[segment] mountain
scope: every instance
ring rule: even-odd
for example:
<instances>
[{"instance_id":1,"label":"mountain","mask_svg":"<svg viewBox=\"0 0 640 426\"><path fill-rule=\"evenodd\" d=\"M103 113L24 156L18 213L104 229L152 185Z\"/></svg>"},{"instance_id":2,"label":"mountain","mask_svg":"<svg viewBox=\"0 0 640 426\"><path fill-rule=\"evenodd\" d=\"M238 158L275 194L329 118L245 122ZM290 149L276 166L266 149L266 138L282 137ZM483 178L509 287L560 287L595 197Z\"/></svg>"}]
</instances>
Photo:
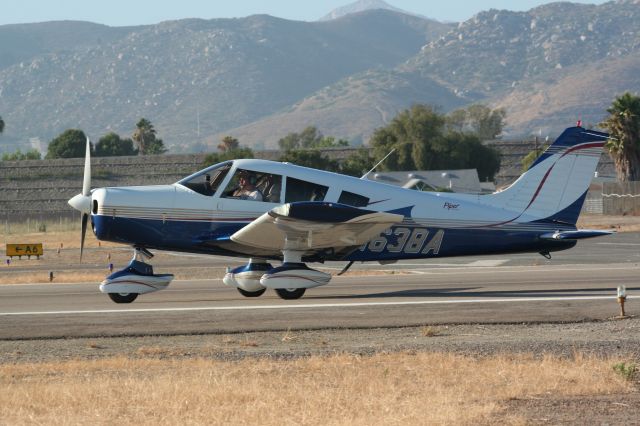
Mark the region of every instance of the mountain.
<instances>
[{"instance_id":1,"label":"mountain","mask_svg":"<svg viewBox=\"0 0 640 426\"><path fill-rule=\"evenodd\" d=\"M242 140L251 141L261 137L268 147L290 131L297 131L314 123L324 133L357 141L366 140L375 128L383 126L401 110L415 103L426 103L438 106L444 112L466 105L479 102L507 109L506 136L521 136L540 132L553 136L579 119L594 126L603 119L614 97L626 91L640 92L640 82L637 78L640 68L640 12L637 0L609 2L600 6L564 3L549 4L524 12L493 10L482 12L424 46L415 56L391 70L380 72L371 71L344 79L318 91L277 114L229 131Z\"/></svg>"},{"instance_id":2,"label":"mountain","mask_svg":"<svg viewBox=\"0 0 640 426\"><path fill-rule=\"evenodd\" d=\"M400 111L416 103L423 103L435 105L446 111L463 106L468 102L434 80L413 74L377 69L354 75L322 89L305 98L286 110L249 124L227 131L216 136L215 141L227 134L235 137L250 144L258 144L266 148L276 148L278 140L292 132L298 132L307 126L315 126L324 134L346 139L356 144L366 142L373 131L389 122Z\"/></svg>"},{"instance_id":3,"label":"mountain","mask_svg":"<svg viewBox=\"0 0 640 426\"><path fill-rule=\"evenodd\" d=\"M640 91L640 81L632 76L637 72L637 63L634 59L640 52L640 9L638 0L618 0L599 5L552 3L523 12L492 10L480 13L440 39L425 46L420 53L400 67L401 71L417 73L434 79L465 98L507 108L510 133L528 133L545 126L552 134L575 122L581 113L585 122L598 123L603 117L614 96L626 91ZM528 118L521 116L526 110Z\"/></svg>"},{"instance_id":4,"label":"mountain","mask_svg":"<svg viewBox=\"0 0 640 426\"><path fill-rule=\"evenodd\" d=\"M334 9L326 15L319 19L321 21L331 20L343 17L347 15L377 9L389 10L400 13L409 15L413 15L411 12L404 11L389 4L382 0L359 0L347 5Z\"/></svg>"},{"instance_id":5,"label":"mountain","mask_svg":"<svg viewBox=\"0 0 640 426\"><path fill-rule=\"evenodd\" d=\"M132 27L110 27L103 25L86 22L72 21L54 21L42 23L5 25L0 27L0 70L23 61L28 61L39 55L70 51L89 46L111 43L122 38L132 31Z\"/></svg>"},{"instance_id":6,"label":"mountain","mask_svg":"<svg viewBox=\"0 0 640 426\"><path fill-rule=\"evenodd\" d=\"M524 82L505 95L492 99L490 103L494 106L504 108L509 112L508 121L508 129L514 134L528 134L557 135L560 130L580 120L588 127L595 126L605 118L606 112L614 97L628 91L640 93L640 83L637 78L640 73L640 55L626 55L621 57L597 61L584 65L576 65Z\"/></svg>"},{"instance_id":7,"label":"mountain","mask_svg":"<svg viewBox=\"0 0 640 426\"><path fill-rule=\"evenodd\" d=\"M155 123L159 135L175 152L189 149L222 131L254 121L288 107L313 92L353 74L376 68L390 68L412 56L427 42L449 30L446 25L385 10L373 10L326 22L295 22L260 14L240 19L189 20L171 21L149 26L128 28L102 42L69 43L69 50L53 50L0 70L0 113L6 123L3 144L6 149L12 140L24 142L35 136L46 142L67 128L83 128L94 140L110 130L128 136L141 116Z\"/></svg>"},{"instance_id":8,"label":"mountain","mask_svg":"<svg viewBox=\"0 0 640 426\"><path fill-rule=\"evenodd\" d=\"M139 117L149 118L173 153L215 148L221 135L233 134L246 146L273 147L281 136L314 124L325 134L364 143L375 128L386 125L398 112L416 102L437 105L444 112L477 102L507 109L506 137L542 132L553 136L580 118L588 125L601 121L615 96L627 91L640 92L640 0L618 0L599 5L552 3L523 12L492 10L479 13L467 21L453 26L388 10L369 10L322 22L297 22L261 15L238 19L190 20L171 21L149 26L117 29L85 23L49 23L32 26L0 26L0 36L10 33L19 49L0 66L0 113L7 125L0 138L0 150L10 151L28 147L30 137L46 142L69 127L84 129L94 140L109 131L130 136ZM0 52L9 52L11 48L2 43Z\"/></svg>"}]
</instances>

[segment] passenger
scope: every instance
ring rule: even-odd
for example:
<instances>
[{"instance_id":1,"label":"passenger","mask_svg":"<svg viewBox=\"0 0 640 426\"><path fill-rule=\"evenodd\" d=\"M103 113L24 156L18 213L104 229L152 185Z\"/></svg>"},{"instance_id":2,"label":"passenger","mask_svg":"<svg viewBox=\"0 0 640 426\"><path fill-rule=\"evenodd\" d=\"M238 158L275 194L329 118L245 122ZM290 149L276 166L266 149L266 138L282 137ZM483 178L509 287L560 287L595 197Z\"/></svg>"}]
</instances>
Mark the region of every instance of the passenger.
<instances>
[{"instance_id":1,"label":"passenger","mask_svg":"<svg viewBox=\"0 0 640 426\"><path fill-rule=\"evenodd\" d=\"M238 174L238 187L231 196L245 200L263 201L263 197L261 193L255 186L256 179L255 174L245 171L240 171Z\"/></svg>"},{"instance_id":2,"label":"passenger","mask_svg":"<svg viewBox=\"0 0 640 426\"><path fill-rule=\"evenodd\" d=\"M274 178L272 174L266 174L258 186L259 189L263 195L264 200L268 202L273 202L277 203L280 202L280 185L274 182Z\"/></svg>"}]
</instances>

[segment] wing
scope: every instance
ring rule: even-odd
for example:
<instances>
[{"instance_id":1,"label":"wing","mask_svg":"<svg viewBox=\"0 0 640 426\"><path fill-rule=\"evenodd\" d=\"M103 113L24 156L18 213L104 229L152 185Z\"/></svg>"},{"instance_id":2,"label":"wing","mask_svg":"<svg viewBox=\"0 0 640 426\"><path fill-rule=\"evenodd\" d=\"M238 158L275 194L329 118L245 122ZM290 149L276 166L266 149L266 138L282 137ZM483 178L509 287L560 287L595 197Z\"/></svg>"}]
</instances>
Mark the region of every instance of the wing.
<instances>
[{"instance_id":1,"label":"wing","mask_svg":"<svg viewBox=\"0 0 640 426\"><path fill-rule=\"evenodd\" d=\"M269 250L284 250L282 249L309 251L330 248L340 249L353 246L357 247L367 242L392 225L403 221L403 215L371 211L335 203L317 202L296 202L279 206L264 214L232 235L231 240L237 243L257 248Z\"/></svg>"}]
</instances>

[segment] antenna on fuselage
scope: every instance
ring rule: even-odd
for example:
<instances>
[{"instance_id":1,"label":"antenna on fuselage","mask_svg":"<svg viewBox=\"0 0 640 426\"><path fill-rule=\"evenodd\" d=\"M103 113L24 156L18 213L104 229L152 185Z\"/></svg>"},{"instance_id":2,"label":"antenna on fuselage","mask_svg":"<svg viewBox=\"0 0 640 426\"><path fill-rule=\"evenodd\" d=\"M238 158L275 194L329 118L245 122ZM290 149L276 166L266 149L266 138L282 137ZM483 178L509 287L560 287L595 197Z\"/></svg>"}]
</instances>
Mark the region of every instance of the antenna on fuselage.
<instances>
[{"instance_id":1,"label":"antenna on fuselage","mask_svg":"<svg viewBox=\"0 0 640 426\"><path fill-rule=\"evenodd\" d=\"M360 179L366 179L368 175L374 171L380 164L396 150L396 148L393 148L388 154L371 168L368 172L363 175Z\"/></svg>"}]
</instances>

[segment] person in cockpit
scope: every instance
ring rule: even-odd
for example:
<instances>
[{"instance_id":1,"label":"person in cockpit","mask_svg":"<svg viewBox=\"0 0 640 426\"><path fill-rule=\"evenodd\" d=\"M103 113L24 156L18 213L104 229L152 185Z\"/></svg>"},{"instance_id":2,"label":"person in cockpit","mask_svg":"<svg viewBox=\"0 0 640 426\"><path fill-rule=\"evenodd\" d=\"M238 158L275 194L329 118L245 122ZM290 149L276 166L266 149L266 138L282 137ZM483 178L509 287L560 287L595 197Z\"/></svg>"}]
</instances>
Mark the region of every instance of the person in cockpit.
<instances>
[{"instance_id":1,"label":"person in cockpit","mask_svg":"<svg viewBox=\"0 0 640 426\"><path fill-rule=\"evenodd\" d=\"M255 186L256 181L256 177L253 173L245 171L240 171L238 175L238 188L233 192L232 197L234 197L245 200L262 201L263 197L260 191Z\"/></svg>"},{"instance_id":2,"label":"person in cockpit","mask_svg":"<svg viewBox=\"0 0 640 426\"><path fill-rule=\"evenodd\" d=\"M263 200L267 202L277 203L280 202L280 179L276 182L272 174L266 174L261 178L260 182L255 186L259 189L263 196Z\"/></svg>"}]
</instances>

